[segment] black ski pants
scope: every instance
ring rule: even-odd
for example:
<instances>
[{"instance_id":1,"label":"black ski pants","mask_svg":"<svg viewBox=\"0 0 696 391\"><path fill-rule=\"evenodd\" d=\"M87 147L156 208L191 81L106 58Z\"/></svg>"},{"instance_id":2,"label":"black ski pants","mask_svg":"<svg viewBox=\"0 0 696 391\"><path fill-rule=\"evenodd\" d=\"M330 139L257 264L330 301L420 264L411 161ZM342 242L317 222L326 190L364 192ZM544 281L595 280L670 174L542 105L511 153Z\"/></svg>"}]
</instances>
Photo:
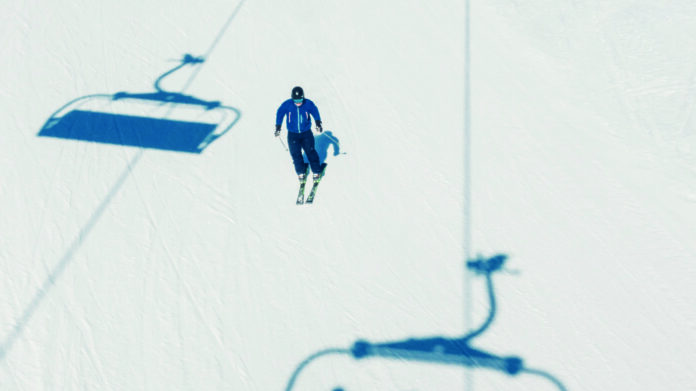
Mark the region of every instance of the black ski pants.
<instances>
[{"instance_id":1,"label":"black ski pants","mask_svg":"<svg viewBox=\"0 0 696 391\"><path fill-rule=\"evenodd\" d=\"M292 157L295 170L298 175L304 173L306 165L305 164L303 155L303 151L306 156L313 173L320 173L321 169L319 156L315 148L315 141L311 129L300 133L288 132L288 140L289 150Z\"/></svg>"}]
</instances>

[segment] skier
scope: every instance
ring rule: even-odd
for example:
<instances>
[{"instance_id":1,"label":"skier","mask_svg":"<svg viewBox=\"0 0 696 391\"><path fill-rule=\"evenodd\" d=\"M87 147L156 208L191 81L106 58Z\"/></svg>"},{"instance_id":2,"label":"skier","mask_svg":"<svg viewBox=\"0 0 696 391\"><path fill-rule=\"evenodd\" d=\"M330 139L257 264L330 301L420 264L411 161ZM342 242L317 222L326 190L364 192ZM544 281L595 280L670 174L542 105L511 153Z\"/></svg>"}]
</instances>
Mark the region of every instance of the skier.
<instances>
[{"instance_id":1,"label":"skier","mask_svg":"<svg viewBox=\"0 0 696 391\"><path fill-rule=\"evenodd\" d=\"M280 134L283 117L287 116L287 120L286 124L288 132L287 138L290 152L293 161L294 167L301 184L306 183L309 166L313 173L313 178L316 183L320 180L327 163L321 163L317 152L315 148L315 141L314 136L311 130L312 125L310 115L314 120L316 124L316 129L319 133L323 132L322 123L320 115L317 107L310 99L306 99L302 88L296 85L291 92L291 98L283 102L277 110L275 130L275 135L277 138ZM303 149L310 164L305 164L302 153Z\"/></svg>"}]
</instances>

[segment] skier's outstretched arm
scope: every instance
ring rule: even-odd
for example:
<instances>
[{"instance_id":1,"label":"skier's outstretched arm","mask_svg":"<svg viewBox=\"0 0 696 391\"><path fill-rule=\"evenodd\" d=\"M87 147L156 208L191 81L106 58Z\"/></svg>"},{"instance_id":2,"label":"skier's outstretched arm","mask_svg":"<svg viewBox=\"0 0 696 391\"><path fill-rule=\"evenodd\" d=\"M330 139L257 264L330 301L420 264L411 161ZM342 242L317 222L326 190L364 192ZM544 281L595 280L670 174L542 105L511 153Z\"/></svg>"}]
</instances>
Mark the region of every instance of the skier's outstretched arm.
<instances>
[{"instance_id":1,"label":"skier's outstretched arm","mask_svg":"<svg viewBox=\"0 0 696 391\"><path fill-rule=\"evenodd\" d=\"M274 134L276 137L279 136L283 120L286 114L286 110L284 110L284 104L280 104L282 105L277 109L275 127L275 132Z\"/></svg>"},{"instance_id":2,"label":"skier's outstretched arm","mask_svg":"<svg viewBox=\"0 0 696 391\"><path fill-rule=\"evenodd\" d=\"M310 106L308 110L316 122L321 122L322 120L318 109L316 105L312 102L311 108Z\"/></svg>"},{"instance_id":3,"label":"skier's outstretched arm","mask_svg":"<svg viewBox=\"0 0 696 391\"><path fill-rule=\"evenodd\" d=\"M315 121L318 133L322 133L323 132L322 121L317 107L312 101L312 104L308 111L309 111Z\"/></svg>"}]
</instances>

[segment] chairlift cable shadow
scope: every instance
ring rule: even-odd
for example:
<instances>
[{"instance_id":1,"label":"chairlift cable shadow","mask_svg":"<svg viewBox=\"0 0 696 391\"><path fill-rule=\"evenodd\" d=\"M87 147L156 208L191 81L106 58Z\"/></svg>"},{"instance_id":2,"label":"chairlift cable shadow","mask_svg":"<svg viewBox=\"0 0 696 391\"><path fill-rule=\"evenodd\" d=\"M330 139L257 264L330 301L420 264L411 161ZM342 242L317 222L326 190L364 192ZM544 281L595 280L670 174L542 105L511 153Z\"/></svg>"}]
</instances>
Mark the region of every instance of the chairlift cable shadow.
<instances>
[{"instance_id":1,"label":"chairlift cable shadow","mask_svg":"<svg viewBox=\"0 0 696 391\"><path fill-rule=\"evenodd\" d=\"M94 137L94 132L75 132L75 125L79 125L80 121L90 124L113 126L115 117L108 113L90 111L90 105L108 105L121 100L141 99L147 102L173 103L185 106L203 107L209 110L218 110L225 125L221 127L217 125L195 144L195 150L200 152L215 139L225 133L239 120L240 112L235 108L222 105L215 101L206 101L183 94L197 76L204 59L208 58L223 36L244 2L241 0L202 58L185 55L179 65L161 75L155 82L157 92L144 94L119 93L115 94L92 94L72 100L52 114L42 128L38 135L52 137L80 139L79 137L70 137L71 133L76 136ZM74 257L112 200L143 155L144 149L140 148L130 161L125 169L107 195L80 230L71 244L48 274L28 305L23 310L6 336L0 342L0 362L6 359L11 349L19 338L51 288L57 281ZM189 64L199 65L189 78L181 93L165 92L159 84L163 78ZM140 124L150 125L155 128L156 121L144 121L142 117L126 114L120 119L126 118L124 125L128 125L128 121L136 121ZM178 125L189 126L185 121L169 120L165 119L158 119L166 125L176 126ZM107 139L107 143L117 137L121 142L113 142L124 146L124 133ZM135 141L139 141L140 147L143 143L143 136L133 132ZM66 118L70 126L64 126L61 130L61 125L66 125ZM227 118L230 114L234 115L233 119ZM165 117L172 113L171 108ZM201 133L206 131L204 125ZM76 113L71 117L71 113Z\"/></svg>"},{"instance_id":2,"label":"chairlift cable shadow","mask_svg":"<svg viewBox=\"0 0 696 391\"><path fill-rule=\"evenodd\" d=\"M112 94L94 94L75 99L67 104L51 115L39 132L39 136L97 142L101 143L180 152L200 153L215 140L225 134L239 119L241 115L240 111L233 107L222 105L220 101L204 100L184 93L190 86L227 31L245 1L241 0L228 18L203 56L197 57L187 53L179 61L178 65L159 76L154 83L155 92L143 93L119 92ZM165 78L187 66L195 67L180 92L165 91L160 84Z\"/></svg>"}]
</instances>

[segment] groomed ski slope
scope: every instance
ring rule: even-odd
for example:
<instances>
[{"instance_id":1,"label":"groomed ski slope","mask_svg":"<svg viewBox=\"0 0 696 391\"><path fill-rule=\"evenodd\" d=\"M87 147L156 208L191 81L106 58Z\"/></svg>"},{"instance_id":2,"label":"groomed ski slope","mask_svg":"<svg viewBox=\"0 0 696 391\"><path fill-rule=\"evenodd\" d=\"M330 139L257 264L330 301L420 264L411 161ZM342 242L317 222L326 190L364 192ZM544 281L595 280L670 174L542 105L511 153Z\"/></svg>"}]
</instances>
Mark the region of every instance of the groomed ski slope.
<instances>
[{"instance_id":1,"label":"groomed ski slope","mask_svg":"<svg viewBox=\"0 0 696 391\"><path fill-rule=\"evenodd\" d=\"M0 3L2 63L0 101L0 390L285 390L295 369L310 355L329 348L349 349L360 338L376 343L439 336L454 338L483 323L489 312L484 280L465 272L465 254L508 254L507 272L494 275L497 310L494 321L473 346L500 356L520 356L528 366L554 374L568 390L683 390L696 383L690 364L696 356L694 293L696 242L696 67L696 5L686 0L663 3L644 1L470 1L470 67L465 67L465 1L276 1L182 1L67 1L42 4L12 0ZM37 136L49 116L69 101L88 94L152 91L154 81L186 53L208 56L205 64L177 72L162 82L166 88L238 108L240 121L198 155ZM305 366L292 390L343 391L378 390L558 390L545 378L422 362L330 355ZM313 206L295 206L297 183L288 153L273 135L275 110L297 84L320 108L325 128L341 145L323 147L328 167ZM465 108L470 107L470 155L465 157ZM464 101L465 71L470 75L470 105ZM465 171L470 173L472 187L464 189Z\"/></svg>"}]
</instances>

